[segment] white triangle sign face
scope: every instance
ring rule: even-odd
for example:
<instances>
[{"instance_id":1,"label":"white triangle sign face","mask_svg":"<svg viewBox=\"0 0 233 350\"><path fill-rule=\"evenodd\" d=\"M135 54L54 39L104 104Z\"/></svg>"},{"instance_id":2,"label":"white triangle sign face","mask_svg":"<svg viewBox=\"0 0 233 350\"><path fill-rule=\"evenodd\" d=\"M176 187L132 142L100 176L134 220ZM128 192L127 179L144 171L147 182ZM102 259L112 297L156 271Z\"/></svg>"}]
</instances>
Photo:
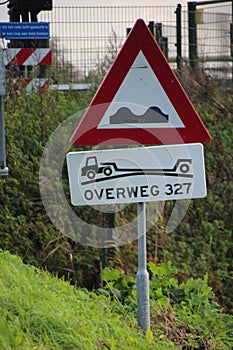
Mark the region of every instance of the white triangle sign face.
<instances>
[{"instance_id":1,"label":"white triangle sign face","mask_svg":"<svg viewBox=\"0 0 233 350\"><path fill-rule=\"evenodd\" d=\"M184 125L150 66L142 51L140 51L137 56L110 105L100 122L97 128L135 128L135 126L143 128L161 128L184 127Z\"/></svg>"},{"instance_id":2,"label":"white triangle sign face","mask_svg":"<svg viewBox=\"0 0 233 350\"><path fill-rule=\"evenodd\" d=\"M119 53L72 137L70 142L76 145L96 145L102 143L109 144L167 144L201 142L210 142L211 137L205 127L170 67L164 56L143 20L139 19L134 26Z\"/></svg>"}]
</instances>

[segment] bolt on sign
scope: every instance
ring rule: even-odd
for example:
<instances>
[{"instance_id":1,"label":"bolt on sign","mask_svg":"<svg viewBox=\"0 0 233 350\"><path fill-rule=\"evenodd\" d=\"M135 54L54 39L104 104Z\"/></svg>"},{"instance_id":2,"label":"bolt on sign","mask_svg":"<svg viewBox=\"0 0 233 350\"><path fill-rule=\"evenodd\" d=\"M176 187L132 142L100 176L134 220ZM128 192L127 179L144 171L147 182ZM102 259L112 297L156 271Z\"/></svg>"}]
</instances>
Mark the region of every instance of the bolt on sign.
<instances>
[{"instance_id":1,"label":"bolt on sign","mask_svg":"<svg viewBox=\"0 0 233 350\"><path fill-rule=\"evenodd\" d=\"M71 190L71 201L73 205L85 205L110 204L135 202L146 202L172 200L204 197L206 193L204 161L202 144L188 144L184 145L158 146L109 150L105 150L82 152L72 152L68 153L67 158L70 188Z\"/></svg>"}]
</instances>

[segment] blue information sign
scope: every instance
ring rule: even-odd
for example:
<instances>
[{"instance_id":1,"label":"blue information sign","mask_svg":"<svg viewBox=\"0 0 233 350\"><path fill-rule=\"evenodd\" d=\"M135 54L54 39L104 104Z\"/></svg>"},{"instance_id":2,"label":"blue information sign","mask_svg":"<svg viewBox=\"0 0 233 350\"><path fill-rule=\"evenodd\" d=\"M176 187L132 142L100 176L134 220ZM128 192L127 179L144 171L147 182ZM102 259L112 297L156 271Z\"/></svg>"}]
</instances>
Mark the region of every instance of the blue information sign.
<instances>
[{"instance_id":1,"label":"blue information sign","mask_svg":"<svg viewBox=\"0 0 233 350\"><path fill-rule=\"evenodd\" d=\"M47 22L0 22L0 38L9 39L48 39L50 36L49 23Z\"/></svg>"}]
</instances>

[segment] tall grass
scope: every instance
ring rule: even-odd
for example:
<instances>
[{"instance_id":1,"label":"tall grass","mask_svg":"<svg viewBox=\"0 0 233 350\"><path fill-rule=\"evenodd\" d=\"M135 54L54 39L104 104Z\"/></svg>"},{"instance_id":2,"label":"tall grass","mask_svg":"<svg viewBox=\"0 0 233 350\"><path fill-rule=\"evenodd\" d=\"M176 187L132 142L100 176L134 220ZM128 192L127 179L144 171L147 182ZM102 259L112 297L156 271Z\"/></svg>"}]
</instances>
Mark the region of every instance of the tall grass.
<instances>
[{"instance_id":1,"label":"tall grass","mask_svg":"<svg viewBox=\"0 0 233 350\"><path fill-rule=\"evenodd\" d=\"M121 349L136 349L140 350L153 349L177 349L167 340L156 344L152 337L145 337L137 330L136 321L133 317L127 316L127 323L122 313L118 315L113 309L113 304L109 300L83 290L78 290L69 284L31 266L25 265L19 257L13 256L6 252L0 252L0 325L0 350L50 350L62 349L66 350Z\"/></svg>"}]
</instances>

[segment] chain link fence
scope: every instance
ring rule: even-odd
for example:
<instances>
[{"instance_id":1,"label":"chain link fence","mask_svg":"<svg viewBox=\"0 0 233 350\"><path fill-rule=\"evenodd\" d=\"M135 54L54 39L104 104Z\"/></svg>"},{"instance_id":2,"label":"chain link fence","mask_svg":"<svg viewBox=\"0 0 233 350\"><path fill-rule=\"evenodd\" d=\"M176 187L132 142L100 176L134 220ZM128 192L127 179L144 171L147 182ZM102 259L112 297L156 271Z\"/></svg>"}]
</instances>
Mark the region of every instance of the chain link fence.
<instances>
[{"instance_id":1,"label":"chain link fence","mask_svg":"<svg viewBox=\"0 0 233 350\"><path fill-rule=\"evenodd\" d=\"M153 20L155 24L162 23L162 36L169 37L168 46L168 56L174 61L176 57L176 17L174 7L152 6L116 6L100 7L95 6L91 7L55 7L52 13L47 12L41 13L41 20L50 22L51 34L51 43L54 53L54 62L62 70L66 65L66 78L71 81L84 80L96 66L102 63L106 56L111 57L115 56L126 37L127 33L127 29L132 27L137 18L142 18L148 23Z\"/></svg>"},{"instance_id":2,"label":"chain link fence","mask_svg":"<svg viewBox=\"0 0 233 350\"><path fill-rule=\"evenodd\" d=\"M198 66L203 68L208 74L217 79L232 80L232 28L232 1L213 0L208 2L204 1L188 3L188 21L184 19L185 29L188 33L188 44L189 50L188 55L190 64L194 68Z\"/></svg>"},{"instance_id":3,"label":"chain link fence","mask_svg":"<svg viewBox=\"0 0 233 350\"><path fill-rule=\"evenodd\" d=\"M118 52L127 35L127 29L132 27L137 18L143 18L148 24L153 26L152 31L168 59L175 69L180 62L200 67L215 78L232 80L232 1L217 0L210 2L195 2L181 8L179 4L177 8L164 6L79 6L55 7L52 12L41 12L38 20L50 22L51 39L50 44L53 50L53 59L56 73L65 82L78 82L85 81L92 71L107 58L112 59ZM180 25L178 18L180 14Z\"/></svg>"}]
</instances>

